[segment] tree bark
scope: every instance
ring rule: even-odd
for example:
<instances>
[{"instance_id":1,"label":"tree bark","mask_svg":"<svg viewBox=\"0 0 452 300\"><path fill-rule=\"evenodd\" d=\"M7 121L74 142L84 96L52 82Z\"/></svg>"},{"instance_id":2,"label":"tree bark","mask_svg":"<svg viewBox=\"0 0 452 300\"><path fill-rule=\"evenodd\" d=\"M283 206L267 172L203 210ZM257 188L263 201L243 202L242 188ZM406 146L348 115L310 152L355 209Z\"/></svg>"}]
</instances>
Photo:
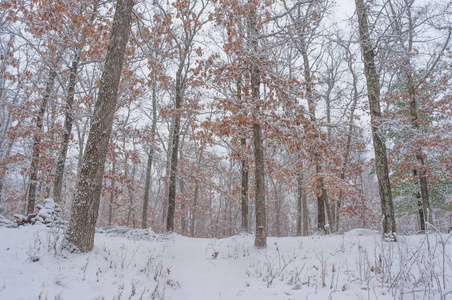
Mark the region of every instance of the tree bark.
<instances>
[{"instance_id":1,"label":"tree bark","mask_svg":"<svg viewBox=\"0 0 452 300\"><path fill-rule=\"evenodd\" d=\"M197 183L195 186L194 195L193 206L193 210L190 227L190 236L193 237L195 236L195 228L196 222L197 208L198 192L199 188ZM222 205L221 204L221 200L220 201L220 205ZM220 211L221 209L221 207L222 206L220 206Z\"/></svg>"},{"instance_id":2,"label":"tree bark","mask_svg":"<svg viewBox=\"0 0 452 300\"><path fill-rule=\"evenodd\" d=\"M166 232L174 232L174 219L175 209L176 191L176 187L178 156L179 145L180 125L180 118L181 120L180 109L182 104L183 94L183 80L182 78L183 64L181 63L176 74L175 101L175 105L176 113L174 121L174 125L172 139L171 159L170 164L169 190L168 195L168 211L166 223Z\"/></svg>"},{"instance_id":3,"label":"tree bark","mask_svg":"<svg viewBox=\"0 0 452 300\"><path fill-rule=\"evenodd\" d=\"M118 95L118 91L124 57L131 27L132 17L133 0L118 0L117 2L104 70L101 79L98 98L95 105L92 125L90 130L85 152L83 159L83 163L75 197L71 207L71 216L65 236L65 247L71 251L87 252L92 250L94 243L94 236L99 207L101 189L107 151Z\"/></svg>"},{"instance_id":4,"label":"tree bark","mask_svg":"<svg viewBox=\"0 0 452 300\"><path fill-rule=\"evenodd\" d=\"M258 120L259 108L258 103L260 99L260 70L256 60L251 62L250 73L252 96L253 101L256 103L256 111L253 112L253 140L254 150L255 172L255 214L256 220L255 247L260 248L266 248L267 228L265 198L265 181L264 158L264 152L262 128ZM258 53L258 35L259 31L257 23L256 9L252 1L249 1L252 7L250 11L249 23L248 25L250 34L251 46L254 53Z\"/></svg>"},{"instance_id":5,"label":"tree bark","mask_svg":"<svg viewBox=\"0 0 452 300\"><path fill-rule=\"evenodd\" d=\"M407 1L408 8L407 6L408 27L408 37L409 35L407 54L405 63L408 86L408 94L410 101L410 113L412 125L416 132L419 128L416 94L416 88L414 83L412 66L410 56L413 51L413 25L411 13L411 5ZM424 219L423 226L425 231L425 221L433 225L433 219L430 206L427 177L426 176L427 170L424 161L425 154L423 152L421 147L417 148L416 158L421 168L414 169L417 174L420 188L420 193L422 201L422 216Z\"/></svg>"},{"instance_id":6,"label":"tree bark","mask_svg":"<svg viewBox=\"0 0 452 300\"><path fill-rule=\"evenodd\" d=\"M186 212L187 210L185 202L185 198L184 196L181 200L181 211L182 215L181 224L181 234L185 236L187 232L187 214ZM185 183L183 179L181 178L180 177L179 184L180 188L180 192L183 196L185 192ZM180 157L182 157L182 154L180 154Z\"/></svg>"},{"instance_id":7,"label":"tree bark","mask_svg":"<svg viewBox=\"0 0 452 300\"><path fill-rule=\"evenodd\" d=\"M154 76L154 80L152 84L152 104L153 116L151 130L151 146L149 150L147 166L146 170L145 187L143 203L142 216L142 229L147 229L147 215L150 197L150 187L152 171L152 166L154 154L154 148L156 129L157 124L156 89L156 79Z\"/></svg>"},{"instance_id":8,"label":"tree bark","mask_svg":"<svg viewBox=\"0 0 452 300\"><path fill-rule=\"evenodd\" d=\"M310 115L310 119L314 126L315 131L314 154L314 158L316 177L316 186L317 208L317 230L320 232L326 232L325 206L329 206L328 201L326 189L324 185L324 181L323 177L321 173L322 169L320 161L320 156L319 145L321 141L320 136L316 124L317 124L315 104L312 95L312 79L310 65L306 47L304 41L301 41L301 54L303 59L305 80L306 80L306 96L308 100L308 107Z\"/></svg>"},{"instance_id":9,"label":"tree bark","mask_svg":"<svg viewBox=\"0 0 452 300\"><path fill-rule=\"evenodd\" d=\"M246 137L242 137L241 142L240 154L241 162L241 189L242 187L241 193L241 232L249 232L249 222L248 220L249 208L248 201L249 203L248 194L248 179L249 175L247 159L246 154ZM237 81L237 96L239 103L241 103L242 85L240 76Z\"/></svg>"},{"instance_id":10,"label":"tree bark","mask_svg":"<svg viewBox=\"0 0 452 300\"><path fill-rule=\"evenodd\" d=\"M244 232L249 232L249 220L248 216L249 212L248 197L248 180L249 176L248 165L245 153L246 149L246 138L242 138L241 141L242 148L241 169L241 185L242 189L241 200L242 200L241 207L241 212L242 216L241 223L241 230Z\"/></svg>"},{"instance_id":11,"label":"tree bark","mask_svg":"<svg viewBox=\"0 0 452 300\"><path fill-rule=\"evenodd\" d=\"M353 101L350 113L350 117L348 127L347 139L346 141L345 152L342 159L340 178L343 182L345 180L345 176L349 160L350 155L353 127L355 112L358 100L358 78L353 68L352 55L349 48L345 47L347 61L349 70L353 80ZM335 231L338 232L339 228L340 212L342 201L342 193L341 193L338 200L337 204L336 215L336 227Z\"/></svg>"},{"instance_id":12,"label":"tree bark","mask_svg":"<svg viewBox=\"0 0 452 300\"><path fill-rule=\"evenodd\" d=\"M275 184L275 192L276 210L276 217L275 215L276 221L276 236L279 237L281 236L281 207L282 203L280 195L281 191L281 189L280 191L281 186L277 184Z\"/></svg>"},{"instance_id":13,"label":"tree bark","mask_svg":"<svg viewBox=\"0 0 452 300\"><path fill-rule=\"evenodd\" d=\"M297 220L296 222L297 236L302 236L302 192L302 181L301 170L298 170L297 173Z\"/></svg>"},{"instance_id":14,"label":"tree bark","mask_svg":"<svg viewBox=\"0 0 452 300\"><path fill-rule=\"evenodd\" d=\"M115 179L116 173L115 175L116 167L115 158L113 158L112 166L112 170L111 189L109 205L108 224L110 226L112 225L113 211L114 198L115 192L114 193L115 187Z\"/></svg>"},{"instance_id":15,"label":"tree bark","mask_svg":"<svg viewBox=\"0 0 452 300\"><path fill-rule=\"evenodd\" d=\"M53 88L56 75L56 71L52 69L49 72L49 76L44 93L40 108L37 116L36 123L37 131L33 137L32 158L31 165L31 169L28 192L27 207L27 214L31 214L34 212L36 197L36 188L39 163L41 136L42 132L44 115L47 108L51 93Z\"/></svg>"},{"instance_id":16,"label":"tree bark","mask_svg":"<svg viewBox=\"0 0 452 300\"><path fill-rule=\"evenodd\" d=\"M394 212L392 195L388 169L386 147L385 142L378 130L381 123L380 94L380 86L375 64L375 55L372 43L370 37L369 28L363 0L355 0L356 8L358 17L358 21L362 52L364 63L364 69L367 82L368 96L371 118L371 123L373 143L375 155L376 172L377 174L383 219L383 231L385 236L391 240L395 240L394 234L396 231L396 226Z\"/></svg>"},{"instance_id":17,"label":"tree bark","mask_svg":"<svg viewBox=\"0 0 452 300\"><path fill-rule=\"evenodd\" d=\"M77 76L77 72L78 66L80 59L79 49L76 49L74 58L72 62L71 69L68 86L68 93L66 101L65 119L63 127L63 131L59 154L57 161L53 190L53 199L55 203L60 203L61 198L63 181L65 164L73 122L73 109L74 95Z\"/></svg>"},{"instance_id":18,"label":"tree bark","mask_svg":"<svg viewBox=\"0 0 452 300\"><path fill-rule=\"evenodd\" d=\"M297 236L307 236L309 233L309 221L308 216L307 199L305 190L303 184L304 179L302 170L301 161L299 167L297 174Z\"/></svg>"},{"instance_id":19,"label":"tree bark","mask_svg":"<svg viewBox=\"0 0 452 300\"><path fill-rule=\"evenodd\" d=\"M134 214L133 199L134 201L134 192L133 194L135 184L136 168L136 164L132 162L133 166L132 165L131 183L128 187L128 188L129 208L127 216L127 226L130 226L130 223L132 223L132 227L136 229L136 226ZM135 148L134 151L136 151Z\"/></svg>"}]
</instances>

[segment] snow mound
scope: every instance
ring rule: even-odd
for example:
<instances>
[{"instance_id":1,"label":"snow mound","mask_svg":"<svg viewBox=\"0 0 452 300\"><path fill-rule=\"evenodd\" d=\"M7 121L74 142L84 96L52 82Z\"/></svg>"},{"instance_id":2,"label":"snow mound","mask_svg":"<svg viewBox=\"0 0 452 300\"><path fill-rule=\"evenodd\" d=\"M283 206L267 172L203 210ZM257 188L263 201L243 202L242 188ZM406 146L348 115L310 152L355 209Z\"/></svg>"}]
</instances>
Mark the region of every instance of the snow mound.
<instances>
[{"instance_id":1,"label":"snow mound","mask_svg":"<svg viewBox=\"0 0 452 300\"><path fill-rule=\"evenodd\" d=\"M378 231L373 230L369 229L361 228L356 228L345 233L344 235L347 236L373 236L379 234Z\"/></svg>"},{"instance_id":2,"label":"snow mound","mask_svg":"<svg viewBox=\"0 0 452 300\"><path fill-rule=\"evenodd\" d=\"M60 205L54 202L53 198L48 198L43 200L43 204L36 205L36 208L40 211L36 214L33 213L26 216L19 214L14 214L14 219L18 226L29 224L44 224L50 227L56 226L60 226L64 227L67 223L59 217L59 213L63 210L61 210Z\"/></svg>"},{"instance_id":3,"label":"snow mound","mask_svg":"<svg viewBox=\"0 0 452 300\"><path fill-rule=\"evenodd\" d=\"M14 228L18 226L16 223L6 218L2 215L0 213L0 227L4 226L5 227L10 228Z\"/></svg>"},{"instance_id":4,"label":"snow mound","mask_svg":"<svg viewBox=\"0 0 452 300\"><path fill-rule=\"evenodd\" d=\"M96 229L96 232L106 234L112 236L118 236L133 240L156 240L159 236L153 232L151 228L145 229L137 229L124 226L108 226L106 227L101 227Z\"/></svg>"}]
</instances>

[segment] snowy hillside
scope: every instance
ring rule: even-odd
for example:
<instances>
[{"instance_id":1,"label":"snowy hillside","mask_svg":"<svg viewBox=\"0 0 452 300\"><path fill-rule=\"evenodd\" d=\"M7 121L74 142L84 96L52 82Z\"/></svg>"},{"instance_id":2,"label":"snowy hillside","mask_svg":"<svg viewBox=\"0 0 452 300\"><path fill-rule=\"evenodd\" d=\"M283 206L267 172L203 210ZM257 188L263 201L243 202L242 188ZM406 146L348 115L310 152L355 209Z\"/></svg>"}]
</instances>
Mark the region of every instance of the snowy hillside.
<instances>
[{"instance_id":1,"label":"snowy hillside","mask_svg":"<svg viewBox=\"0 0 452 300\"><path fill-rule=\"evenodd\" d=\"M241 235L219 240L192 238L175 235L157 235L150 231L112 228L96 234L94 251L87 254L73 254L60 250L62 230L48 228L38 225L12 229L0 227L0 299L235 299L442 299L452 299L452 265L451 261L452 241L449 235L434 234L413 236L401 236L398 243L382 242L380 236L369 230L355 230L344 235L277 238L269 238L267 248L263 250L253 248L253 235Z\"/></svg>"}]
</instances>

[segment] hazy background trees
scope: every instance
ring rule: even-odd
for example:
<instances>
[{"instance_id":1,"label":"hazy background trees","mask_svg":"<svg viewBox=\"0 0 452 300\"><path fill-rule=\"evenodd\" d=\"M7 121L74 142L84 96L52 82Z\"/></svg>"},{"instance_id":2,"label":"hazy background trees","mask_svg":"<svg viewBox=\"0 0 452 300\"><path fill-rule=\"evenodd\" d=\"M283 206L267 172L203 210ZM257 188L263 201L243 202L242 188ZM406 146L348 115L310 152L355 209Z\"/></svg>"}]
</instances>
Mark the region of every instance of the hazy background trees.
<instances>
[{"instance_id":1,"label":"hazy background trees","mask_svg":"<svg viewBox=\"0 0 452 300\"><path fill-rule=\"evenodd\" d=\"M362 3L368 19L368 33L360 34L357 14L351 11L349 20L337 20L338 3L326 1L202 1L139 2L135 4L130 39L126 50L111 134L109 138L97 226L118 225L148 228L158 232L173 231L189 236L220 237L259 229L256 246L264 246L265 235L280 236L345 231L357 226L381 229L382 198L377 179L378 161L388 163L384 188L390 183L395 215L385 209L385 222L394 217L399 231L414 232L426 229L425 220L443 229L450 225L452 188L450 64L451 7L441 1L414 1L382 0ZM32 213L35 205L52 196L62 204L64 218L68 219L81 172L89 130L93 124L94 104L97 98L113 19L114 6L110 3L82 0L72 7L54 5L52 1L4 1L0 19L0 214ZM366 83L364 60L371 50L375 54L373 79L378 80L376 100L381 108L371 132L368 96L374 93ZM372 137L379 139L387 157L375 158Z\"/></svg>"}]
</instances>

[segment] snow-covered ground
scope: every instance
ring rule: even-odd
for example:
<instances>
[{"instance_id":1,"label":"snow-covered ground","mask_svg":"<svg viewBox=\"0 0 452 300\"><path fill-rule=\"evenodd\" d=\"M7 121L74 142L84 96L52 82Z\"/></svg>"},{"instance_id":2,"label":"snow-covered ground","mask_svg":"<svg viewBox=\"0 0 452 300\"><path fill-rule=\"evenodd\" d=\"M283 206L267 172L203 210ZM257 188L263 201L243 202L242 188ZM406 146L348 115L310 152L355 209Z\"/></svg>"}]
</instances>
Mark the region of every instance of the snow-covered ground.
<instances>
[{"instance_id":1,"label":"snow-covered ground","mask_svg":"<svg viewBox=\"0 0 452 300\"><path fill-rule=\"evenodd\" d=\"M380 236L372 231L363 229L354 230L344 235L278 238L268 238L268 248L259 250L253 247L253 235L243 235L222 239L209 239L189 238L174 234L168 236L155 234L149 231L115 228L97 233L93 252L86 254L73 254L59 250L63 235L62 230L47 228L42 225L36 225L10 229L0 227L0 299L192 299L196 300L227 299L442 299L452 299L452 239L450 235L433 233L415 236L399 236L397 243L383 242Z\"/></svg>"}]
</instances>

